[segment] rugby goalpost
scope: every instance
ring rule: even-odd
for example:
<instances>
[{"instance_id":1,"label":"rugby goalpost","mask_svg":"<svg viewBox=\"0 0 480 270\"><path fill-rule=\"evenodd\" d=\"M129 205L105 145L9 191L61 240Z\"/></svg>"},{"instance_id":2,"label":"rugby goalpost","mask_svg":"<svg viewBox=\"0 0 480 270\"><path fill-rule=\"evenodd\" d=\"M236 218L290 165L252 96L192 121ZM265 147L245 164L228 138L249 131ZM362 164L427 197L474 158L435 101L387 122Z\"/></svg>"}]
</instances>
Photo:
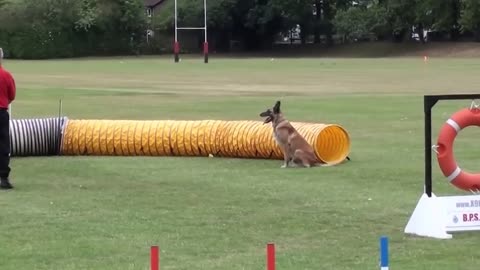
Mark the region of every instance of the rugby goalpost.
<instances>
[{"instance_id":1,"label":"rugby goalpost","mask_svg":"<svg viewBox=\"0 0 480 270\"><path fill-rule=\"evenodd\" d=\"M472 100L472 104L469 109L463 110L477 110L476 113L480 112L479 105L475 104L475 99L480 99L480 94L456 94L452 95L424 95L424 132L425 146L424 191L415 208L405 228L404 233L409 234L440 239L451 239L454 232L475 231L480 231L480 199L479 190L470 190L474 195L446 196L438 197L433 193L432 174L432 151L437 152L437 158L444 158L445 152L439 153L440 145L432 145L432 110L436 103L443 100ZM480 124L480 119L476 116L476 123L465 121L461 125L452 120L453 115L448 119L444 125L445 130L449 130L451 141L464 127ZM463 173L458 165L453 172L445 176L450 183ZM454 151L450 148L448 152L451 165L455 163L452 152ZM478 175L468 174L470 178ZM442 152L446 148L442 146Z\"/></svg>"},{"instance_id":2,"label":"rugby goalpost","mask_svg":"<svg viewBox=\"0 0 480 270\"><path fill-rule=\"evenodd\" d=\"M177 0L175 0L174 3L174 22L175 26L174 49L174 59L175 63L179 63L180 45L178 39L178 30L203 30L204 32L204 42L203 47L204 63L208 63L209 59L208 58L208 50L207 27L207 4L206 0L203 0L204 22L204 23L203 27L178 27L178 23L177 18L178 15L177 10Z\"/></svg>"}]
</instances>

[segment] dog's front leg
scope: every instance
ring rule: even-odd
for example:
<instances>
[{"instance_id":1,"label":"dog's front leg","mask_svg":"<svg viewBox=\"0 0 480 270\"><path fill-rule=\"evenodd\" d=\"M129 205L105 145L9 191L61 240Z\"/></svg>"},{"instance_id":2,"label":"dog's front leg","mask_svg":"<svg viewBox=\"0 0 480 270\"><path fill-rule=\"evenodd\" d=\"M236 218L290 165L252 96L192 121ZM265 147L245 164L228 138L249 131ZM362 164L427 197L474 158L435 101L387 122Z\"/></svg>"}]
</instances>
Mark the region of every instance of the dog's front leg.
<instances>
[{"instance_id":1,"label":"dog's front leg","mask_svg":"<svg viewBox=\"0 0 480 270\"><path fill-rule=\"evenodd\" d=\"M284 163L281 167L281 168L285 168L288 167L291 160L291 158L287 149L285 148L281 149L283 150L284 156Z\"/></svg>"},{"instance_id":2,"label":"dog's front leg","mask_svg":"<svg viewBox=\"0 0 480 270\"><path fill-rule=\"evenodd\" d=\"M281 167L281 168L285 168L288 167L291 159L287 156L289 155L285 153L284 156L284 163Z\"/></svg>"},{"instance_id":3,"label":"dog's front leg","mask_svg":"<svg viewBox=\"0 0 480 270\"><path fill-rule=\"evenodd\" d=\"M289 147L288 145L285 149L284 147L284 163L281 168L291 167L293 166L290 166L293 161L293 157Z\"/></svg>"}]
</instances>

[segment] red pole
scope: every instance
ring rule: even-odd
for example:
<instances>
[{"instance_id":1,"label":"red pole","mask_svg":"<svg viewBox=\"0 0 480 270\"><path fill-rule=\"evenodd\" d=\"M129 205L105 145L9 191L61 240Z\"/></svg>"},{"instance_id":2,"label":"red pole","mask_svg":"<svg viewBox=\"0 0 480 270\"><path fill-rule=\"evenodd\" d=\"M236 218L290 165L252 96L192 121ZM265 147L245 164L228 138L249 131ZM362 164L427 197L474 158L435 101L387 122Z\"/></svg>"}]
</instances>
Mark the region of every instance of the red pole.
<instances>
[{"instance_id":1,"label":"red pole","mask_svg":"<svg viewBox=\"0 0 480 270\"><path fill-rule=\"evenodd\" d=\"M275 247L273 243L269 243L268 245L267 243L267 270L275 270Z\"/></svg>"},{"instance_id":2,"label":"red pole","mask_svg":"<svg viewBox=\"0 0 480 270\"><path fill-rule=\"evenodd\" d=\"M208 57L209 53L208 42L204 42L204 63L208 63Z\"/></svg>"},{"instance_id":3,"label":"red pole","mask_svg":"<svg viewBox=\"0 0 480 270\"><path fill-rule=\"evenodd\" d=\"M159 250L158 246L151 246L151 257L150 255L151 263L151 270L159 270Z\"/></svg>"},{"instance_id":4,"label":"red pole","mask_svg":"<svg viewBox=\"0 0 480 270\"><path fill-rule=\"evenodd\" d=\"M174 60L175 62L179 62L179 58L180 48L179 42L175 41L174 44Z\"/></svg>"}]
</instances>

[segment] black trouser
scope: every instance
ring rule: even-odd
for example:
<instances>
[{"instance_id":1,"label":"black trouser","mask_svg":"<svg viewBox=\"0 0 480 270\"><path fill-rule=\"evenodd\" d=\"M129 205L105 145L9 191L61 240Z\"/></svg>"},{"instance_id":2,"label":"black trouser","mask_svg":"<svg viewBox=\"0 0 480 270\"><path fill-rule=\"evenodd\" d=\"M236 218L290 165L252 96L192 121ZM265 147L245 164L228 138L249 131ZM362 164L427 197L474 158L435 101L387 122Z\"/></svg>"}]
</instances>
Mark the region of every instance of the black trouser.
<instances>
[{"instance_id":1,"label":"black trouser","mask_svg":"<svg viewBox=\"0 0 480 270\"><path fill-rule=\"evenodd\" d=\"M11 170L9 166L10 162L10 144L9 127L9 123L10 117L8 111L5 109L0 109L0 178L8 178Z\"/></svg>"}]
</instances>

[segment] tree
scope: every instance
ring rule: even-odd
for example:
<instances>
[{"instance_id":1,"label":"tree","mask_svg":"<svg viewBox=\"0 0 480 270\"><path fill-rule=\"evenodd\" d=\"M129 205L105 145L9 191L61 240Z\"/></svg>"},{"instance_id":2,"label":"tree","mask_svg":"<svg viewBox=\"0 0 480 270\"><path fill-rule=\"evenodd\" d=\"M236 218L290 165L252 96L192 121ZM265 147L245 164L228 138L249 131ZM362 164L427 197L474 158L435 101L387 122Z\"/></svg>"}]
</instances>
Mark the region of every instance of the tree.
<instances>
[{"instance_id":1,"label":"tree","mask_svg":"<svg viewBox=\"0 0 480 270\"><path fill-rule=\"evenodd\" d=\"M365 2L359 5L352 6L345 10L338 10L333 21L337 33L343 35L348 40L362 40L369 39L371 35L382 36L391 30L387 25L387 13L385 7L379 3L371 1L373 2Z\"/></svg>"},{"instance_id":2,"label":"tree","mask_svg":"<svg viewBox=\"0 0 480 270\"><path fill-rule=\"evenodd\" d=\"M480 42L480 2L477 0L463 0L462 2L460 19L459 22L460 23L462 32L470 31L474 33L475 39L478 42Z\"/></svg>"},{"instance_id":3,"label":"tree","mask_svg":"<svg viewBox=\"0 0 480 270\"><path fill-rule=\"evenodd\" d=\"M111 54L116 53L132 53L142 40L143 36L145 17L143 13L143 0L39 0L34 1L26 0L18 0L3 6L0 21L0 30L2 42L8 44L10 55L19 58L35 58L72 57L82 55L90 55L98 52Z\"/></svg>"},{"instance_id":4,"label":"tree","mask_svg":"<svg viewBox=\"0 0 480 270\"><path fill-rule=\"evenodd\" d=\"M324 0L320 1L315 1L317 2L321 2L321 8L319 9L317 8L317 14L316 12L317 18L317 24L321 31L319 32L323 32L326 36L327 44L327 46L329 46L333 45L333 29L334 27L332 21L334 17L334 13L335 1L333 0ZM318 11L321 11L319 15Z\"/></svg>"},{"instance_id":5,"label":"tree","mask_svg":"<svg viewBox=\"0 0 480 270\"><path fill-rule=\"evenodd\" d=\"M459 22L460 14L460 0L444 0L440 1L434 0L417 0L417 22L422 24L423 27L432 29L432 30L440 32L445 32L450 34L450 40L456 40L459 34L460 28Z\"/></svg>"},{"instance_id":6,"label":"tree","mask_svg":"<svg viewBox=\"0 0 480 270\"><path fill-rule=\"evenodd\" d=\"M208 25L210 35L217 40L222 40L227 43L226 39L231 38L242 40L248 49L260 49L271 44L276 34L287 26L291 13L284 6L296 2L296 0L209 0L207 8L208 16L207 27ZM184 25L203 25L203 4L198 0L183 0L178 2L177 10L178 18L178 22ZM157 15L160 19L157 23L157 29L172 33L173 31L174 18L172 13L173 7L172 3L167 3L167 6ZM286 10L286 17L282 18L282 10Z\"/></svg>"},{"instance_id":7,"label":"tree","mask_svg":"<svg viewBox=\"0 0 480 270\"><path fill-rule=\"evenodd\" d=\"M392 31L394 41L403 41L406 39L408 39L411 33L411 28L416 22L416 16L417 2L414 0L386 0L385 3L386 8L389 27Z\"/></svg>"},{"instance_id":8,"label":"tree","mask_svg":"<svg viewBox=\"0 0 480 270\"><path fill-rule=\"evenodd\" d=\"M275 14L276 18L277 18L279 23L276 27L275 31L289 30L290 29L295 28L297 24L300 25L301 33L301 40L302 44L305 44L307 35L311 32L312 26L313 13L313 9L312 0L271 0L269 4L272 10L272 14Z\"/></svg>"}]
</instances>

